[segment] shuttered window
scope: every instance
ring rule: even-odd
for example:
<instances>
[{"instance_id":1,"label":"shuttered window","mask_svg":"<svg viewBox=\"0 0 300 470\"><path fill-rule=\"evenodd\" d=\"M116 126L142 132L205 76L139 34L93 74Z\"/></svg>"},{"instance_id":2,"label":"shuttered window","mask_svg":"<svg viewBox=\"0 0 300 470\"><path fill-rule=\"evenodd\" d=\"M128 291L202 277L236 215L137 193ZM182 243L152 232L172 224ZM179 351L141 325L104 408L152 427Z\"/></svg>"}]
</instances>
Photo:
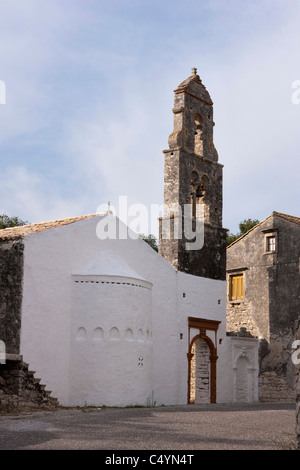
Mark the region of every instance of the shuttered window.
<instances>
[{"instance_id":1,"label":"shuttered window","mask_svg":"<svg viewBox=\"0 0 300 470\"><path fill-rule=\"evenodd\" d=\"M230 300L240 300L244 298L244 289L243 274L239 275L234 275L230 277Z\"/></svg>"}]
</instances>

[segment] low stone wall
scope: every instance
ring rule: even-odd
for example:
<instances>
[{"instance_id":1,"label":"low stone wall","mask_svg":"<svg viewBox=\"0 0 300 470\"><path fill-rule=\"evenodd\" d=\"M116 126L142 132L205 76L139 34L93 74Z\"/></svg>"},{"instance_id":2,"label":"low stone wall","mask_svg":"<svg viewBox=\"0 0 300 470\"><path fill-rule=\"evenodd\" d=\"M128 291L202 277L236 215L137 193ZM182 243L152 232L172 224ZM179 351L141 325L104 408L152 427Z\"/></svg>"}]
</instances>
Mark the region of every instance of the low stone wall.
<instances>
[{"instance_id":1,"label":"low stone wall","mask_svg":"<svg viewBox=\"0 0 300 470\"><path fill-rule=\"evenodd\" d=\"M294 389L289 387L286 381L286 377L278 376L275 371L267 371L260 374L259 377L259 402L294 402Z\"/></svg>"},{"instance_id":2,"label":"low stone wall","mask_svg":"<svg viewBox=\"0 0 300 470\"><path fill-rule=\"evenodd\" d=\"M269 341L260 338L259 345L259 378L258 382L259 392L259 401L264 402L291 402L295 400L294 379L294 369L291 360L291 350L290 346L293 342L294 338L294 331L292 327L289 331L285 331L282 335L276 334L272 334ZM242 315L240 324L248 326L239 327L238 320L240 312L239 306L235 307L227 308L227 321L229 318L229 322L227 328L231 327L233 331L228 331L226 335L243 335L246 331L248 336L258 338L258 331L251 324L249 319L248 324ZM240 333L236 331L240 328Z\"/></svg>"},{"instance_id":3,"label":"low stone wall","mask_svg":"<svg viewBox=\"0 0 300 470\"><path fill-rule=\"evenodd\" d=\"M34 378L34 372L28 369L28 364L24 363L20 355L19 359L7 360L5 364L0 364L0 411L9 411L20 410L26 408L36 408L54 409L58 406L58 402L56 398L51 397L51 392L46 390L45 385L40 384L40 379Z\"/></svg>"},{"instance_id":4,"label":"low stone wall","mask_svg":"<svg viewBox=\"0 0 300 470\"><path fill-rule=\"evenodd\" d=\"M24 245L22 240L0 240L0 283L1 287L0 292L0 339L6 344L6 350L13 354L20 354L20 349L21 313L22 303L23 275L24 253Z\"/></svg>"}]
</instances>

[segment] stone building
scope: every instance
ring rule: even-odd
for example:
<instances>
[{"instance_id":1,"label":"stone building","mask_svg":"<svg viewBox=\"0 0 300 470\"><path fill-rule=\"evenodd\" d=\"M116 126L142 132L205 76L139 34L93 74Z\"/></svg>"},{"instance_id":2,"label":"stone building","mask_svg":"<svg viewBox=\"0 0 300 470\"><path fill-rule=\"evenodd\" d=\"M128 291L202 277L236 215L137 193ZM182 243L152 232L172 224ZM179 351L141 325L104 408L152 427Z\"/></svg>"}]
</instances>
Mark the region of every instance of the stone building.
<instances>
[{"instance_id":1,"label":"stone building","mask_svg":"<svg viewBox=\"0 0 300 470\"><path fill-rule=\"evenodd\" d=\"M295 388L296 410L296 446L297 450L300 450L300 351L299 347L300 343L300 316L297 322L296 320L295 331L295 340L296 342L295 347L298 347L296 353L296 357L294 361L295 363Z\"/></svg>"},{"instance_id":2,"label":"stone building","mask_svg":"<svg viewBox=\"0 0 300 470\"><path fill-rule=\"evenodd\" d=\"M204 245L197 252L185 253L181 240L160 240L161 256L112 214L94 214L0 230L0 342L6 346L7 362L0 365L0 405L13 390L8 369L14 365L20 394L30 398L30 387L26 379L30 375L38 378L62 404L68 406L100 405L115 406L256 401L258 368L257 339L226 335L226 282L224 272L224 230L222 226L222 169L212 142L212 102L195 72L183 83L175 94L183 109L176 109L175 118L185 122L181 132L171 140L171 150L166 152L165 183L165 203L173 185L175 203L191 202L194 224L203 207ZM192 136L195 142L190 147L185 135Z\"/></svg>"},{"instance_id":3,"label":"stone building","mask_svg":"<svg viewBox=\"0 0 300 470\"><path fill-rule=\"evenodd\" d=\"M174 128L168 140L169 149L164 151L165 157L164 184L164 198L165 210L164 217L160 219L159 253L177 269L195 275L215 279L226 280L226 231L222 225L223 199L223 166L218 161L218 154L213 143L213 103L195 68L191 76L181 83L175 91L174 108Z\"/></svg>"},{"instance_id":4,"label":"stone building","mask_svg":"<svg viewBox=\"0 0 300 470\"><path fill-rule=\"evenodd\" d=\"M259 358L259 400L264 401L294 401L294 367L291 357L291 347L294 340L294 325L299 315L300 307L300 288L299 275L300 245L300 218L274 212L270 216L250 230L227 248L227 330L232 332L239 331L241 327L247 329L253 336L260 339Z\"/></svg>"}]
</instances>

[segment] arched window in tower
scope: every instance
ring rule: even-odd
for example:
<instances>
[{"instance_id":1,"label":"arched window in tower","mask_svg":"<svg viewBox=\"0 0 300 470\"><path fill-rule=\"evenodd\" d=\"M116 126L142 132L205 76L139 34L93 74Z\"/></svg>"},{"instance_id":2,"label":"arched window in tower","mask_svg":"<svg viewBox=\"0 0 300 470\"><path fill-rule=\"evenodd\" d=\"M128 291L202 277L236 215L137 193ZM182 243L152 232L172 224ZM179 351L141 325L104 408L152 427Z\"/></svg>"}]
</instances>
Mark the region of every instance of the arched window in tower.
<instances>
[{"instance_id":1,"label":"arched window in tower","mask_svg":"<svg viewBox=\"0 0 300 470\"><path fill-rule=\"evenodd\" d=\"M203 122L204 124L203 118L200 113L196 113L194 116L195 126L194 147L194 153L199 156L203 157Z\"/></svg>"},{"instance_id":2,"label":"arched window in tower","mask_svg":"<svg viewBox=\"0 0 300 470\"><path fill-rule=\"evenodd\" d=\"M209 184L209 178L205 175L203 175L201 179L201 190L204 196L207 193Z\"/></svg>"},{"instance_id":3,"label":"arched window in tower","mask_svg":"<svg viewBox=\"0 0 300 470\"><path fill-rule=\"evenodd\" d=\"M203 213L205 222L210 223L210 214L209 195L209 179L207 175L203 175L201 179L200 188L203 195L203 197L200 201L203 205Z\"/></svg>"},{"instance_id":4,"label":"arched window in tower","mask_svg":"<svg viewBox=\"0 0 300 470\"><path fill-rule=\"evenodd\" d=\"M194 170L191 175L191 192L190 194L191 196L192 218L196 218L197 214L197 203L199 203L204 194L201 190L202 184L200 181L198 173Z\"/></svg>"}]
</instances>

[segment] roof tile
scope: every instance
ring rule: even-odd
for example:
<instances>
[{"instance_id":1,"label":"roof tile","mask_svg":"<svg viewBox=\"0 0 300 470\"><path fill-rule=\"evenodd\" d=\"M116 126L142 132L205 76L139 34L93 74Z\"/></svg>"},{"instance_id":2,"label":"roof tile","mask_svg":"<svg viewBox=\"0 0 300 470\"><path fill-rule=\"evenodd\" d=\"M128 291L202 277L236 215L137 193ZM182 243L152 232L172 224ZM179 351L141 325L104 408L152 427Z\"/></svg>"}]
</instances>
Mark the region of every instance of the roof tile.
<instances>
[{"instance_id":1,"label":"roof tile","mask_svg":"<svg viewBox=\"0 0 300 470\"><path fill-rule=\"evenodd\" d=\"M36 223L28 225L20 226L16 226L11 228L1 229L0 232L0 240L4 240L24 238L24 236L44 231L50 229L52 229L67 225L90 218L91 218L96 216L100 214L88 214L90 215L85 215L74 217L45 222Z\"/></svg>"}]
</instances>

